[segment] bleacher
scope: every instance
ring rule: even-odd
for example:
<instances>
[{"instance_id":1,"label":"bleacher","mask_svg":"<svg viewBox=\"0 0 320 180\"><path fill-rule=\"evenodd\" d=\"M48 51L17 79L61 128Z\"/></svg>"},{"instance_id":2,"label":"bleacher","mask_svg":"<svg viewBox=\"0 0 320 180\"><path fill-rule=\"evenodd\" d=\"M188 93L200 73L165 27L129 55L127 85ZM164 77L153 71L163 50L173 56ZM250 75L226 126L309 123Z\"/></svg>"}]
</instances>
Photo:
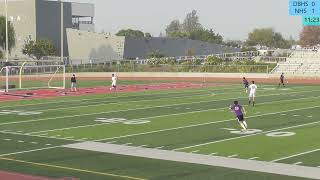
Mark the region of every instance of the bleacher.
<instances>
[{"instance_id":1,"label":"bleacher","mask_svg":"<svg viewBox=\"0 0 320 180\"><path fill-rule=\"evenodd\" d=\"M285 73L286 74L298 74L296 75L303 74L309 74L307 75L319 74L320 76L320 52L316 51L306 50L302 50L298 51L294 51L287 59L286 62L282 62L277 64L277 66L273 69L272 73L275 74Z\"/></svg>"}]
</instances>

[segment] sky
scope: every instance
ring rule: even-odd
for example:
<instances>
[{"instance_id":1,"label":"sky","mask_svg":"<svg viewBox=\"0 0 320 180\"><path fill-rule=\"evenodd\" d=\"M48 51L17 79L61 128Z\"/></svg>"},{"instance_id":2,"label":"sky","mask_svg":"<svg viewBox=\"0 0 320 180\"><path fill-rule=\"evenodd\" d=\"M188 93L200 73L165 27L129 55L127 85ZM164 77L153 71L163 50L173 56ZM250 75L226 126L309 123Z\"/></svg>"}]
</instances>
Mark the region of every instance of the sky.
<instances>
[{"instance_id":1,"label":"sky","mask_svg":"<svg viewBox=\"0 0 320 180\"><path fill-rule=\"evenodd\" d=\"M149 32L154 36L159 36L160 32L164 33L167 25L173 20L178 19L182 22L187 13L193 10L197 10L201 25L207 28L211 28L216 32L220 34L227 40L245 40L250 32L255 28L273 27L275 31L280 32L287 38L292 37L297 39L302 28L301 17L293 17L288 15L288 0L71 0L77 2L87 2L95 4L96 12L95 23L97 32L109 32L113 34L121 29L128 28L141 30L145 32Z\"/></svg>"}]
</instances>

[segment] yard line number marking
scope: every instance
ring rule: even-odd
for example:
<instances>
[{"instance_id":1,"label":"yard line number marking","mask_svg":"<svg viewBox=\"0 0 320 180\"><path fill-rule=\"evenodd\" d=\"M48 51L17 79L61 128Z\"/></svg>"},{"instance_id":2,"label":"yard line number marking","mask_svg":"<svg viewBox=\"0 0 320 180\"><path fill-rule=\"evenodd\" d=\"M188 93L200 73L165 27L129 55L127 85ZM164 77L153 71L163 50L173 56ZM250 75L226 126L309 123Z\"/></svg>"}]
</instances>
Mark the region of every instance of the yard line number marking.
<instances>
[{"instance_id":1,"label":"yard line number marking","mask_svg":"<svg viewBox=\"0 0 320 180\"><path fill-rule=\"evenodd\" d=\"M116 123L121 123L127 125L134 125L143 124L150 123L150 121L148 120L128 120L124 118L98 118L94 121L98 122L109 123L113 124Z\"/></svg>"},{"instance_id":2,"label":"yard line number marking","mask_svg":"<svg viewBox=\"0 0 320 180\"><path fill-rule=\"evenodd\" d=\"M26 116L37 115L42 114L42 112L30 111L24 111L8 110L0 110L0 115L13 115Z\"/></svg>"},{"instance_id":3,"label":"yard line number marking","mask_svg":"<svg viewBox=\"0 0 320 180\"><path fill-rule=\"evenodd\" d=\"M257 129L248 129L245 131L241 131L234 129L227 128L223 128L221 129L230 131L230 133L234 134L247 135L259 133L263 132L263 130ZM266 134L266 136L271 137L286 137L293 136L297 133L291 132L273 132Z\"/></svg>"}]
</instances>

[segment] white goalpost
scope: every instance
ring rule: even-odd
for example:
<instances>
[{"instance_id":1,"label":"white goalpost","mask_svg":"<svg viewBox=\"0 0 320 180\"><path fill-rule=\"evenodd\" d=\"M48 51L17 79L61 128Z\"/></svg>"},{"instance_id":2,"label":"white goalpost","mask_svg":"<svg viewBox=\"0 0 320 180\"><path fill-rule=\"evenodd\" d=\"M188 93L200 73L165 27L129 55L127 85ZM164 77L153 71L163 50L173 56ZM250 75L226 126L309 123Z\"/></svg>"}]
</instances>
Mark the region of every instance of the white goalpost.
<instances>
[{"instance_id":1,"label":"white goalpost","mask_svg":"<svg viewBox=\"0 0 320 180\"><path fill-rule=\"evenodd\" d=\"M0 71L1 76L0 79L0 92L7 92L17 90L45 89L65 89L66 85L65 76L65 72L66 70L64 65L27 65L24 63L20 66L7 66L3 67Z\"/></svg>"}]
</instances>

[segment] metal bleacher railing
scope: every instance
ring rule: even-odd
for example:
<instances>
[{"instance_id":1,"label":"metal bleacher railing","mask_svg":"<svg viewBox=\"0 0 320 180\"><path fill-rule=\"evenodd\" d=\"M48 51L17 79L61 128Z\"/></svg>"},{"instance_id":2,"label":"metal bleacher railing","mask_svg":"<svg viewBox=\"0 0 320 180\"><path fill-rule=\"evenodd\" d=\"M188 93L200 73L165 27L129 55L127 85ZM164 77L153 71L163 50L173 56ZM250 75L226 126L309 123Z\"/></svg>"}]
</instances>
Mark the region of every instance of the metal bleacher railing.
<instances>
[{"instance_id":1,"label":"metal bleacher railing","mask_svg":"<svg viewBox=\"0 0 320 180\"><path fill-rule=\"evenodd\" d=\"M276 74L282 73L293 74L299 74L316 75L320 75L320 52L312 50L297 50L299 51L295 51L288 57L286 62L282 62L277 64L277 66L270 72Z\"/></svg>"}]
</instances>

